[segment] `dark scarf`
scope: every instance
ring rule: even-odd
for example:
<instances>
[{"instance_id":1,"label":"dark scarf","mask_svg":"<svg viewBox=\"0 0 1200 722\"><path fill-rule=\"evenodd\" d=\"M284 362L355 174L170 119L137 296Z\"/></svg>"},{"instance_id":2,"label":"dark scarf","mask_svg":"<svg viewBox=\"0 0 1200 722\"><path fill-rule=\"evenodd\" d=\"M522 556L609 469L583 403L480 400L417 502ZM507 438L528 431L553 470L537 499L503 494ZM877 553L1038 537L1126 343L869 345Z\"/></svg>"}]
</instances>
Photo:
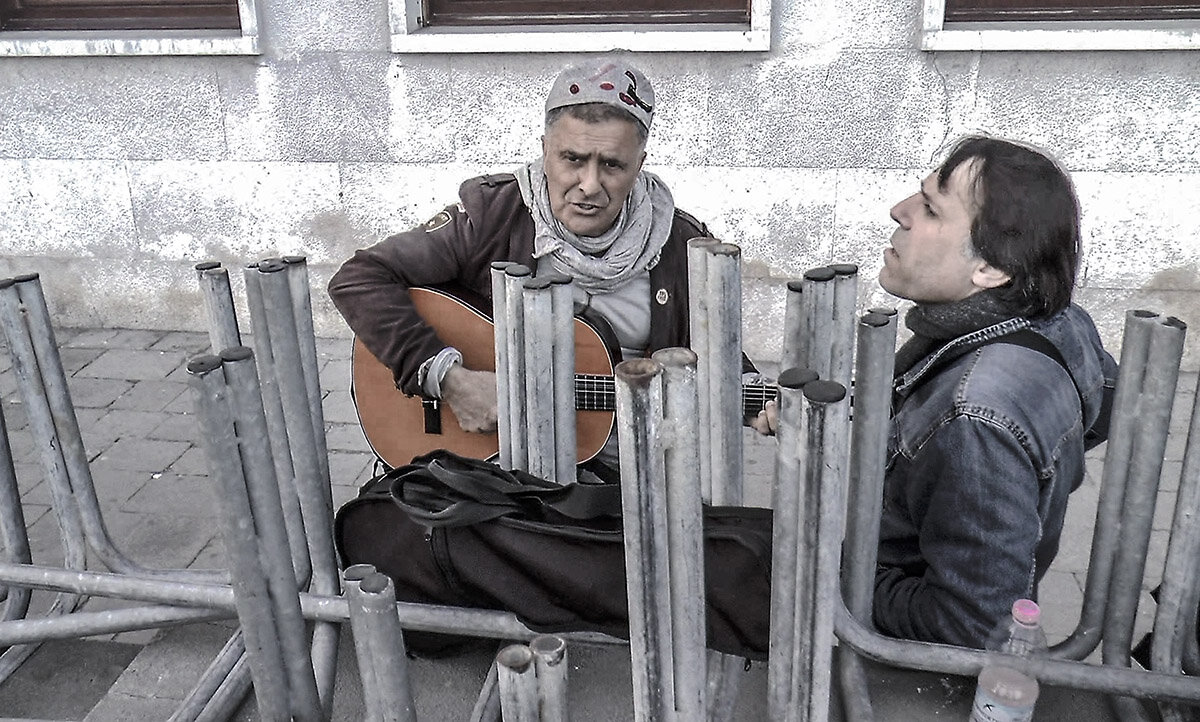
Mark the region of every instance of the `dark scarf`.
<instances>
[{"instance_id":1,"label":"dark scarf","mask_svg":"<svg viewBox=\"0 0 1200 722\"><path fill-rule=\"evenodd\" d=\"M906 325L914 335L897 350L895 361L895 374L898 378L921 360L949 341L975 331L1018 316L1012 305L1004 302L995 290L986 290L974 294L961 301L949 303L935 303L919 304L910 309L905 316Z\"/></svg>"}]
</instances>

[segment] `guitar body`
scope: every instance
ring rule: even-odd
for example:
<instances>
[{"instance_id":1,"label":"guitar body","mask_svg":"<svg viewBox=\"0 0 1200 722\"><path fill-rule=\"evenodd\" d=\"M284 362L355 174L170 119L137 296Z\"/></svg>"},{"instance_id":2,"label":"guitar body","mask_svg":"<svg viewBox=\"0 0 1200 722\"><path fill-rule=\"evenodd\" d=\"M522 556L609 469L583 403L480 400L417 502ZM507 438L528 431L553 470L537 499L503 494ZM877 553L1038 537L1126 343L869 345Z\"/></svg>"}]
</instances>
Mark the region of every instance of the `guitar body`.
<instances>
[{"instance_id":1,"label":"guitar body","mask_svg":"<svg viewBox=\"0 0 1200 722\"><path fill-rule=\"evenodd\" d=\"M426 409L420 397L406 395L394 385L392 370L379 361L356 337L352 357L352 394L362 429L371 448L385 463L394 468L409 463L413 457L438 449L446 449L466 457L486 459L498 453L499 442L497 433L473 433L462 430L449 404L439 404L440 433L426 433ZM445 343L461 350L467 369L495 371L494 327L490 319L471 306L447 293L429 288L411 288L410 294L418 312ZM608 349L599 334L583 320L575 318L576 373L613 376L614 368ZM604 446L612 430L615 412L578 410L577 415L577 459L581 463L594 457Z\"/></svg>"}]
</instances>

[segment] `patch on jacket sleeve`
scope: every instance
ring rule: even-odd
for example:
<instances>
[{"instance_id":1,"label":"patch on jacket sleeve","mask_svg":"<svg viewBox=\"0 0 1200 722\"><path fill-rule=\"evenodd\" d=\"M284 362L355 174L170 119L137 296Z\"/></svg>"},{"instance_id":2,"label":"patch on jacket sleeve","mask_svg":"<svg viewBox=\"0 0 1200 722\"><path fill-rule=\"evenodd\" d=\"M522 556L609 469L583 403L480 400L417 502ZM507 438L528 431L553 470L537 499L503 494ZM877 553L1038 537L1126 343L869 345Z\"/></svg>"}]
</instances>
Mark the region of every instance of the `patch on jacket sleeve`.
<instances>
[{"instance_id":1,"label":"patch on jacket sleeve","mask_svg":"<svg viewBox=\"0 0 1200 722\"><path fill-rule=\"evenodd\" d=\"M460 203L453 207L447 207L428 220L423 226L424 231L428 233L436 231L444 227L453 221L454 213L461 213L465 211L464 206Z\"/></svg>"}]
</instances>

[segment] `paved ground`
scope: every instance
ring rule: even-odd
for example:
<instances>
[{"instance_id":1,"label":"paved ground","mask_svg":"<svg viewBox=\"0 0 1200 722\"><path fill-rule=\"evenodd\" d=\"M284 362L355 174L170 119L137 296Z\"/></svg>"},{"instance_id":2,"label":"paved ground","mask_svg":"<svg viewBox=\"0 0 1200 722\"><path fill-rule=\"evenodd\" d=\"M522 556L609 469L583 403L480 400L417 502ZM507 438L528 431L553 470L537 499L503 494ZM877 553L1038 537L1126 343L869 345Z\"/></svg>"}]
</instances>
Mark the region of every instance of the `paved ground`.
<instances>
[{"instance_id":1,"label":"paved ground","mask_svg":"<svg viewBox=\"0 0 1200 722\"><path fill-rule=\"evenodd\" d=\"M96 486L112 536L129 556L151 567L223 567L222 550L212 515L211 490L183 366L190 357L207 351L207 336L189 332L98 329L61 329L58 340ZM90 640L49 643L0 690L0 718L82 719L97 704L88 719L101 721L165 719L228 634L229 625L213 623L169 630L128 632ZM318 340L335 504L348 500L371 474L373 458L360 431L349 395L349 338ZM1091 457L1088 481L1072 498L1062 552L1041 588L1043 607L1052 642L1073 629L1081 599L1104 447ZM7 353L0 353L0 391L36 563L59 564L62 558L47 484L42 478ZM881 719L964 719L970 682L878 670L873 683ZM572 705L581 711L575 719L629 720L628 663L616 649L572 649ZM415 663L413 673L423 720L459 720L467 717L493 651L485 649L451 660ZM1181 378L1146 585L1153 586L1161 564L1196 381L1195 373ZM746 449L748 504L769 504L773 442L748 435ZM1104 706L1071 692L1049 691L1038 718L1106 720ZM352 653L344 644L335 718L358 719L362 714ZM738 719L764 719L765 672L757 664L743 677ZM87 609L105 609L122 603L98 598L88 601ZM1153 605L1143 603L1138 630L1149 626ZM38 594L34 605L45 607L47 595ZM252 704L240 716L253 720Z\"/></svg>"}]
</instances>

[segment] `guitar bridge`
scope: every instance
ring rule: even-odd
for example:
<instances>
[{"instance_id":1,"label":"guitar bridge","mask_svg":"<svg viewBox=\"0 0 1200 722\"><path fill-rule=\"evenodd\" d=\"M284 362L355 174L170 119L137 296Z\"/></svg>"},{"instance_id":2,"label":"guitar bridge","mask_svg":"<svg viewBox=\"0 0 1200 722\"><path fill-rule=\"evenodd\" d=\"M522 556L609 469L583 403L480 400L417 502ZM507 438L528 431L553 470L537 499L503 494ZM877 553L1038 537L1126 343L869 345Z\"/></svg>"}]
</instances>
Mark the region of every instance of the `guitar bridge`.
<instances>
[{"instance_id":1,"label":"guitar bridge","mask_svg":"<svg viewBox=\"0 0 1200 722\"><path fill-rule=\"evenodd\" d=\"M429 434L442 434L442 429L440 403L439 399L423 399L422 403L424 422L424 433Z\"/></svg>"}]
</instances>

